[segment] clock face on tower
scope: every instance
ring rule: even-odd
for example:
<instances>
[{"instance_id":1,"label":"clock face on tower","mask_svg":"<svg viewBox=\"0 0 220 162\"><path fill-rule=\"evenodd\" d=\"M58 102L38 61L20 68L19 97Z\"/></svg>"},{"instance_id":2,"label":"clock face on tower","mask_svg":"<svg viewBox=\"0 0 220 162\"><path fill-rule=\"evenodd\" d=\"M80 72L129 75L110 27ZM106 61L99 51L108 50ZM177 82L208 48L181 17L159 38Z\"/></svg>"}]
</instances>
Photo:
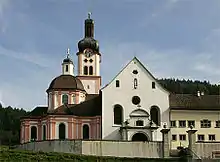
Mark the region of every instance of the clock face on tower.
<instances>
[{"instance_id":1,"label":"clock face on tower","mask_svg":"<svg viewBox=\"0 0 220 162\"><path fill-rule=\"evenodd\" d=\"M93 54L92 50L88 49L87 48L84 52L86 57L91 57Z\"/></svg>"}]
</instances>

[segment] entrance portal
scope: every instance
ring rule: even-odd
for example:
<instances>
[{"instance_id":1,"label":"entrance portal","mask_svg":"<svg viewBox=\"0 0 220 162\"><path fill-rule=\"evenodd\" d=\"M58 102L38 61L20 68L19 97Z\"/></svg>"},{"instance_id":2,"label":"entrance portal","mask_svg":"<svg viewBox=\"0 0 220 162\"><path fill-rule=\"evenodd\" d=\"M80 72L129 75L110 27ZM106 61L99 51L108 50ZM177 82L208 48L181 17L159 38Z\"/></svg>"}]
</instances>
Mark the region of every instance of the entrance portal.
<instances>
[{"instance_id":1,"label":"entrance portal","mask_svg":"<svg viewBox=\"0 0 220 162\"><path fill-rule=\"evenodd\" d=\"M141 133L137 133L132 136L132 141L149 141L147 136L145 134Z\"/></svg>"}]
</instances>

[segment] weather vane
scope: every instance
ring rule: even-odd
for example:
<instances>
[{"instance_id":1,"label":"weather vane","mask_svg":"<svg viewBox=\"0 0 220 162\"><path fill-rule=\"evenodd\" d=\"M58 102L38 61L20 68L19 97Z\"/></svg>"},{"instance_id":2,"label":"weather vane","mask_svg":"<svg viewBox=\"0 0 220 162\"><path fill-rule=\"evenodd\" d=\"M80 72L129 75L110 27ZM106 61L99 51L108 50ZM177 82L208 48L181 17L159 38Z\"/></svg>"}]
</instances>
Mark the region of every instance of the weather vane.
<instances>
[{"instance_id":1,"label":"weather vane","mask_svg":"<svg viewBox=\"0 0 220 162\"><path fill-rule=\"evenodd\" d=\"M69 58L70 53L70 49L68 47L67 49L67 58Z\"/></svg>"},{"instance_id":2,"label":"weather vane","mask_svg":"<svg viewBox=\"0 0 220 162\"><path fill-rule=\"evenodd\" d=\"M89 12L88 13L88 19L92 18L91 17L91 14L93 13Z\"/></svg>"}]
</instances>

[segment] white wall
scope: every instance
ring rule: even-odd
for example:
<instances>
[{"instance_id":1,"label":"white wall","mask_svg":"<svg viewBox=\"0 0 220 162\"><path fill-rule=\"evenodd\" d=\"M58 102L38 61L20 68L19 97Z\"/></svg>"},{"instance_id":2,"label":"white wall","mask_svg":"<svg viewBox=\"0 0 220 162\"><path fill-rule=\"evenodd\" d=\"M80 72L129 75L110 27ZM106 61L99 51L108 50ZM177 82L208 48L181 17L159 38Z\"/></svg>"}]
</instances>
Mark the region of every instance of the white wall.
<instances>
[{"instance_id":1,"label":"white wall","mask_svg":"<svg viewBox=\"0 0 220 162\"><path fill-rule=\"evenodd\" d=\"M124 113L124 120L129 119L129 114L138 107L132 103L132 96L139 96L141 99L141 103L140 101L141 108L148 112L150 115L150 110L151 106L155 105L159 107L161 112L161 126L163 122L169 122L169 115L168 111L169 103L169 93L156 83L156 89L152 89L152 81L156 81L154 79L135 58L127 65L127 66L109 85L102 89L102 109L103 107L102 115L102 139L112 139L116 140L120 139L119 130L120 126L115 126L113 123L113 109L115 104L119 104L123 107ZM153 139L162 140L162 136L159 128ZM137 78L138 82L138 86L137 89L134 89L134 78ZM115 81L120 80L120 88L116 87ZM139 72L136 75L131 72L136 69Z\"/></svg>"},{"instance_id":2,"label":"white wall","mask_svg":"<svg viewBox=\"0 0 220 162\"><path fill-rule=\"evenodd\" d=\"M71 63L63 63L62 66L62 74L65 75L74 75L74 65ZM68 67L68 71L66 71L66 64Z\"/></svg>"},{"instance_id":3,"label":"white wall","mask_svg":"<svg viewBox=\"0 0 220 162\"><path fill-rule=\"evenodd\" d=\"M91 80L87 79L83 80L84 79L81 79L82 85L83 83L84 88L88 94L95 94L96 92L96 87L97 85L95 80L92 80L92 77Z\"/></svg>"}]
</instances>

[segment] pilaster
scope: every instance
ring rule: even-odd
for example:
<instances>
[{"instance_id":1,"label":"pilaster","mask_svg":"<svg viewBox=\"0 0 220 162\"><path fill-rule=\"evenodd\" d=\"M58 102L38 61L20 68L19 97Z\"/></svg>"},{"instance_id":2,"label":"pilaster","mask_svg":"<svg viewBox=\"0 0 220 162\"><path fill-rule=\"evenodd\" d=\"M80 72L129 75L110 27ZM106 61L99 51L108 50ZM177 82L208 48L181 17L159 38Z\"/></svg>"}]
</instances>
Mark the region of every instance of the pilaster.
<instances>
[{"instance_id":1,"label":"pilaster","mask_svg":"<svg viewBox=\"0 0 220 162\"><path fill-rule=\"evenodd\" d=\"M170 155L170 144L169 135L170 129L164 128L160 131L162 134L162 138L163 142L162 140L163 144L163 158L168 158Z\"/></svg>"},{"instance_id":2,"label":"pilaster","mask_svg":"<svg viewBox=\"0 0 220 162\"><path fill-rule=\"evenodd\" d=\"M188 146L189 152L192 158L194 158L196 149L195 145L196 141L196 134L194 134L198 131L197 130L191 129L185 132L189 133L188 134L188 138L189 144Z\"/></svg>"}]
</instances>

